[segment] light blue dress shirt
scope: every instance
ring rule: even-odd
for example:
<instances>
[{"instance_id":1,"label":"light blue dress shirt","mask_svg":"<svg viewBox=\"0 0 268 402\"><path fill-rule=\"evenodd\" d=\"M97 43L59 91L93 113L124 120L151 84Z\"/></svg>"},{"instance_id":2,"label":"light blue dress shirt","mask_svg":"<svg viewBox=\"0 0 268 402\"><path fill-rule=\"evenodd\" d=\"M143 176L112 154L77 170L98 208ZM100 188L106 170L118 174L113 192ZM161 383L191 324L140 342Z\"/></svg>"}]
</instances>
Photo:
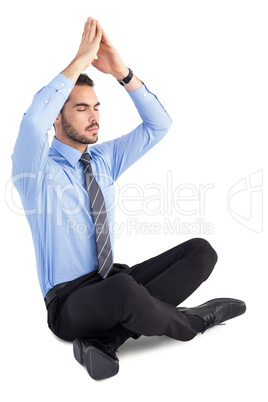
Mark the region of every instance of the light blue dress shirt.
<instances>
[{"instance_id":1,"label":"light blue dress shirt","mask_svg":"<svg viewBox=\"0 0 268 402\"><path fill-rule=\"evenodd\" d=\"M20 195L25 212L31 229L35 250L38 276L43 296L53 287L57 284L73 280L98 268L95 234L93 222L90 212L90 201L86 190L82 163L78 161L82 154L77 150L59 141L54 136L50 149L47 133L51 128L57 116L74 87L73 81L60 74L36 94L31 105L23 117L12 157L12 180ZM110 230L114 221L114 183L121 174L164 137L171 124L171 119L156 97L144 85L137 90L128 93L132 99L142 120L142 124L129 133L113 140L88 146L88 150L92 159L92 170L104 195ZM114 249L113 233L111 229L111 242Z\"/></svg>"}]
</instances>

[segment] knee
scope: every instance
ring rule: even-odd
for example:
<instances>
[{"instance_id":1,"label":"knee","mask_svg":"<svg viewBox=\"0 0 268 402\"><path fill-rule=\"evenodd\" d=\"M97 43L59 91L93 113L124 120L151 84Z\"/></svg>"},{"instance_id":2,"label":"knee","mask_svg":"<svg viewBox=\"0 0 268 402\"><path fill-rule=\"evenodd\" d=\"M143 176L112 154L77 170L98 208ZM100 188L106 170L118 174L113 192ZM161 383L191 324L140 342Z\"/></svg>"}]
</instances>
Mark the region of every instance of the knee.
<instances>
[{"instance_id":1,"label":"knee","mask_svg":"<svg viewBox=\"0 0 268 402\"><path fill-rule=\"evenodd\" d=\"M194 251L195 249L196 257L198 258L199 266L201 269L203 273L204 280L206 280L209 276L213 270L215 265L217 262L218 258L217 254L215 250L207 240L202 238L196 238L192 240L196 243L195 244Z\"/></svg>"},{"instance_id":2,"label":"knee","mask_svg":"<svg viewBox=\"0 0 268 402\"><path fill-rule=\"evenodd\" d=\"M202 238L198 238L194 239L198 242L198 246L202 252L203 257L207 260L214 265L215 265L218 259L218 258L217 254L215 250L207 240Z\"/></svg>"}]
</instances>

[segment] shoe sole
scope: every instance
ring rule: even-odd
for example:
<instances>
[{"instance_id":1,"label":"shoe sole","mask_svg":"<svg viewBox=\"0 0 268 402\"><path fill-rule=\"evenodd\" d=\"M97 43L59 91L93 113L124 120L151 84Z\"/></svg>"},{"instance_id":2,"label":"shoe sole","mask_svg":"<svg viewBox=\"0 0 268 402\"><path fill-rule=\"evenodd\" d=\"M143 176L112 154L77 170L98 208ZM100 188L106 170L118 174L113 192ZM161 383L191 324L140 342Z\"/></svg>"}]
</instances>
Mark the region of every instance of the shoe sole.
<instances>
[{"instance_id":1,"label":"shoe sole","mask_svg":"<svg viewBox=\"0 0 268 402\"><path fill-rule=\"evenodd\" d=\"M102 352L101 350L93 346L89 346L86 353L83 353L79 344L76 340L73 343L74 358L81 364L84 364L91 378L95 380L100 380L104 379L109 378L117 374L119 370L119 361Z\"/></svg>"},{"instance_id":2,"label":"shoe sole","mask_svg":"<svg viewBox=\"0 0 268 402\"><path fill-rule=\"evenodd\" d=\"M82 353L81 348L77 340L74 340L73 343L73 351L75 359L82 365L83 363Z\"/></svg>"}]
</instances>

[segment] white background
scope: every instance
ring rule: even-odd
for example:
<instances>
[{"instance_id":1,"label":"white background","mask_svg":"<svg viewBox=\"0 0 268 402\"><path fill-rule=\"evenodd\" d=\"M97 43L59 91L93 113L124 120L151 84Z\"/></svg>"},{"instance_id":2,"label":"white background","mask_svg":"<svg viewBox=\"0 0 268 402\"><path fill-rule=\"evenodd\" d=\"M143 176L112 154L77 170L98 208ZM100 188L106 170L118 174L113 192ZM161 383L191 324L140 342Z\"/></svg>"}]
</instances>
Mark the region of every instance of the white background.
<instances>
[{"instance_id":1,"label":"white background","mask_svg":"<svg viewBox=\"0 0 268 402\"><path fill-rule=\"evenodd\" d=\"M91 400L129 401L146 400L220 401L265 400L267 396L267 283L267 234L265 185L267 168L265 140L267 136L268 72L267 44L268 32L267 1L216 1L121 1L53 1L37 2L25 0L5 4L1 20L1 123L2 139L1 156L2 218L1 331L2 400L74 401ZM179 185L183 185L186 193L210 184L204 199L204 209L200 210L203 197L191 198L167 209L163 203L162 214L150 216L144 207L135 220L147 224L138 231L127 227L130 218L121 207L117 209L116 220L125 225L123 232L116 240L116 260L131 265L195 236L207 238L218 252L219 260L210 278L183 304L193 306L215 297L235 297L246 301L248 308L246 314L219 327L214 328L186 343L158 337L130 340L119 350L120 370L116 377L100 382L94 382L72 356L72 345L57 339L47 328L45 307L38 284L30 230L21 210L19 198L10 184L11 156L21 118L31 102L34 93L47 83L71 61L79 45L84 23L88 15L97 18L121 54L124 60L158 97L173 118L173 125L166 138L122 177L119 182L119 192L131 183L143 191L145 201L154 194L147 187L157 182L169 196L174 196ZM95 81L97 94L101 103L101 141L114 138L132 129L141 122L128 96L112 77L101 74L92 67L87 72ZM176 230L168 234L167 225L180 219ZM158 222L163 230L152 232L153 222ZM199 222L210 224L211 232L207 233ZM168 175L172 176L173 188L167 187Z\"/></svg>"}]
</instances>

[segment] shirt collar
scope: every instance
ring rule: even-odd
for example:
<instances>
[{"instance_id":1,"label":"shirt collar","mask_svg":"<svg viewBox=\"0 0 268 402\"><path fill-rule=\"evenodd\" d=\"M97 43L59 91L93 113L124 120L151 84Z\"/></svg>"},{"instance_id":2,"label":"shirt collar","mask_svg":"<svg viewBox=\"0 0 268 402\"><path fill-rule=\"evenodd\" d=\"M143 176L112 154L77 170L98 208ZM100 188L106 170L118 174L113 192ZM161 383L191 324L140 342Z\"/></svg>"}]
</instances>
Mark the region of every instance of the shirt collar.
<instances>
[{"instance_id":1,"label":"shirt collar","mask_svg":"<svg viewBox=\"0 0 268 402\"><path fill-rule=\"evenodd\" d=\"M63 156L71 165L73 167L75 166L81 157L82 155L82 153L76 149L68 145L61 142L54 137L53 138L51 148L53 148ZM87 151L88 152L89 152L88 148Z\"/></svg>"}]
</instances>

